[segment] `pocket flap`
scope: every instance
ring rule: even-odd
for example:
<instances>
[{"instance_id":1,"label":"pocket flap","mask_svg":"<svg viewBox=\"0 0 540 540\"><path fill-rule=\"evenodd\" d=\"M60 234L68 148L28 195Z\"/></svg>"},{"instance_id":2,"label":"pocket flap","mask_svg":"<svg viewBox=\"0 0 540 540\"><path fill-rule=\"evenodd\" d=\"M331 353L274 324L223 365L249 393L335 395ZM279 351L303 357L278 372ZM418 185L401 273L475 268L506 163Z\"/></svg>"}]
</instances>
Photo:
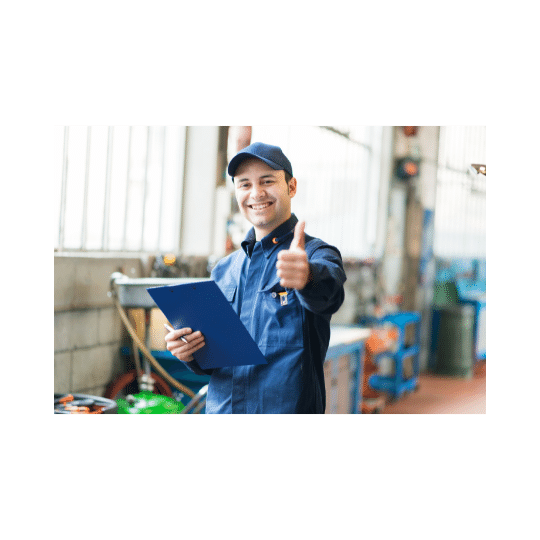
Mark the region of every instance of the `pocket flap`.
<instances>
[{"instance_id":1,"label":"pocket flap","mask_svg":"<svg viewBox=\"0 0 540 540\"><path fill-rule=\"evenodd\" d=\"M222 290L223 294L224 294L228 301L232 303L234 300L235 295L237 287L236 286L234 287L227 287L223 289Z\"/></svg>"},{"instance_id":2,"label":"pocket flap","mask_svg":"<svg viewBox=\"0 0 540 540\"><path fill-rule=\"evenodd\" d=\"M280 279L278 276L277 280L273 281L268 285L262 289L257 292L263 293L270 292L282 292L287 290L289 290L280 285Z\"/></svg>"}]
</instances>

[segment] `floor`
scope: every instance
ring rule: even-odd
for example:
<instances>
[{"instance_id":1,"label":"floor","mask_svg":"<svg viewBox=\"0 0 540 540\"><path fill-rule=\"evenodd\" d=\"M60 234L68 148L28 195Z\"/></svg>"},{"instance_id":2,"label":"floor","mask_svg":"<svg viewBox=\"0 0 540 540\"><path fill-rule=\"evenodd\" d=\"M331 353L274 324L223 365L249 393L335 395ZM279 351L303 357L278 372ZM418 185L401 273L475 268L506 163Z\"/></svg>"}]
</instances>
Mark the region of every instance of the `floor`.
<instances>
[{"instance_id":1,"label":"floor","mask_svg":"<svg viewBox=\"0 0 540 540\"><path fill-rule=\"evenodd\" d=\"M463 379L451 377L447 377L431 374L420 374L419 379L419 389L415 392L404 396L396 402L387 402L380 412L382 414L486 414L486 361L481 361L477 363L473 377L469 379Z\"/></svg>"}]
</instances>

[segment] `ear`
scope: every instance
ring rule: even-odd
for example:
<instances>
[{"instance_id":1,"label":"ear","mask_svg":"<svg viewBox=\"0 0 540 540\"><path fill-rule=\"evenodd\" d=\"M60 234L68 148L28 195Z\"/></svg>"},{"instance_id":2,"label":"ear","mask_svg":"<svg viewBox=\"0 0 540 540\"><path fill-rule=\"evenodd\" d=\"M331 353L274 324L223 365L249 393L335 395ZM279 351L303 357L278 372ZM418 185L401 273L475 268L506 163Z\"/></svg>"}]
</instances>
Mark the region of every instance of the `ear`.
<instances>
[{"instance_id":1,"label":"ear","mask_svg":"<svg viewBox=\"0 0 540 540\"><path fill-rule=\"evenodd\" d=\"M295 196L297 189L297 181L295 177L292 177L290 181L289 182L288 187L289 195L291 198Z\"/></svg>"}]
</instances>

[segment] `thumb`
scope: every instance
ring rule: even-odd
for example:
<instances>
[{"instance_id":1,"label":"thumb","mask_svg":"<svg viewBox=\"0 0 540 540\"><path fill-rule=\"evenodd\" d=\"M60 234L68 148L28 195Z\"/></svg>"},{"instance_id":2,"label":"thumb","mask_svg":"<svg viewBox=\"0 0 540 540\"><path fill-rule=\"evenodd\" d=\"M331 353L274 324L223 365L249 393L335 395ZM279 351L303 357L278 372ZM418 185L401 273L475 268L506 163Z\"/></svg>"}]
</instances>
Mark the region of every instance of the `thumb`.
<instances>
[{"instance_id":1,"label":"thumb","mask_svg":"<svg viewBox=\"0 0 540 540\"><path fill-rule=\"evenodd\" d=\"M305 235L304 231L305 227L305 221L301 221L296 224L293 239L290 246L290 249L298 249L305 250Z\"/></svg>"}]
</instances>

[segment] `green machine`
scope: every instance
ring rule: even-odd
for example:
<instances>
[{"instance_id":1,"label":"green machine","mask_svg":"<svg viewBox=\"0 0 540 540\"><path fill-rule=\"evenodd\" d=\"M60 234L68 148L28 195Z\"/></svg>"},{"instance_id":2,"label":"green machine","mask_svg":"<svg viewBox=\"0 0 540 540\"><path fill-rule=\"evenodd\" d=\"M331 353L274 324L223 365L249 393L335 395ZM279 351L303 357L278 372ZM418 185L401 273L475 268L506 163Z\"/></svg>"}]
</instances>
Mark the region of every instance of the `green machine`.
<instances>
[{"instance_id":1,"label":"green machine","mask_svg":"<svg viewBox=\"0 0 540 540\"><path fill-rule=\"evenodd\" d=\"M172 398L147 391L143 391L139 393L129 395L124 399L117 399L116 402L118 406L118 414L178 414L186 408L182 403Z\"/></svg>"},{"instance_id":2,"label":"green machine","mask_svg":"<svg viewBox=\"0 0 540 540\"><path fill-rule=\"evenodd\" d=\"M195 396L187 405L170 397L144 390L136 394L130 394L125 399L119 398L116 401L118 408L118 414L198 414L205 406L205 401L208 385L204 385Z\"/></svg>"}]
</instances>

